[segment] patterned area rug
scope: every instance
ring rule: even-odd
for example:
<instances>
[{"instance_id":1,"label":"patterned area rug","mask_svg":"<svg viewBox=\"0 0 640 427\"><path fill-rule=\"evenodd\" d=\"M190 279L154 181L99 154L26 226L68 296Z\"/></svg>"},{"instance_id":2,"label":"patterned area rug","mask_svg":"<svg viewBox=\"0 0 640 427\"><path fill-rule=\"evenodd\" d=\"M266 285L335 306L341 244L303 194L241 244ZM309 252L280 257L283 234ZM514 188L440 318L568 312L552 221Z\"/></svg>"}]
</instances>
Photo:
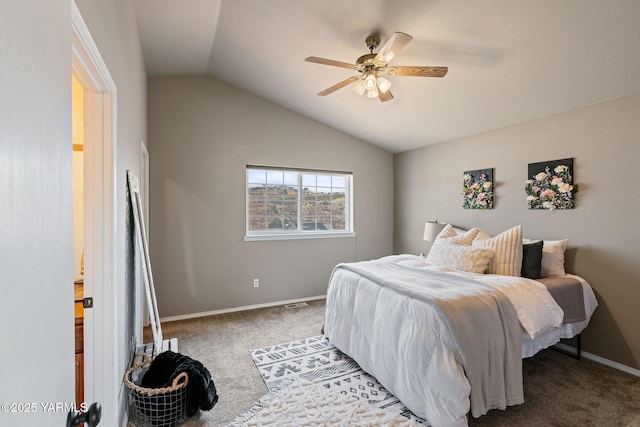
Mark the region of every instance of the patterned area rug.
<instances>
[{"instance_id":1,"label":"patterned area rug","mask_svg":"<svg viewBox=\"0 0 640 427\"><path fill-rule=\"evenodd\" d=\"M241 421L237 420L231 423L230 427L291 427L310 426L378 427L382 426L395 427L418 427L415 422L402 416L397 413L378 408L361 400L342 394L337 390L331 391L318 384L313 383L305 379L299 378L286 388L278 392L271 392L260 400L260 404L252 415Z\"/></svg>"},{"instance_id":2,"label":"patterned area rug","mask_svg":"<svg viewBox=\"0 0 640 427\"><path fill-rule=\"evenodd\" d=\"M378 408L402 415L418 424L426 425L425 420L416 416L408 409L394 396L385 389L375 378L362 370L356 362L333 346L325 336L316 336L310 338L252 350L250 353L258 370L270 392L276 393L284 389L298 379L303 379L319 385L331 392L337 392L342 395L361 400Z\"/></svg>"}]
</instances>

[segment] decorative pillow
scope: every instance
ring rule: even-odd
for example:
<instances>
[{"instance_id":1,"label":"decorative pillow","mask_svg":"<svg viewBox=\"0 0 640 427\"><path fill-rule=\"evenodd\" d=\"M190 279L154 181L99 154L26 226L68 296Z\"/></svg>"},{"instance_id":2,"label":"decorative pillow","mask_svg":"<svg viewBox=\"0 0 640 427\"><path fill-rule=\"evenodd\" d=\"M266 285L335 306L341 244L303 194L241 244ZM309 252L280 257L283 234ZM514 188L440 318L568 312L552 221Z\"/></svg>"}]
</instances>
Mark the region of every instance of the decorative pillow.
<instances>
[{"instance_id":1,"label":"decorative pillow","mask_svg":"<svg viewBox=\"0 0 640 427\"><path fill-rule=\"evenodd\" d=\"M460 235L465 233L469 230L459 228L454 226L453 229L457 235Z\"/></svg>"},{"instance_id":2,"label":"decorative pillow","mask_svg":"<svg viewBox=\"0 0 640 427\"><path fill-rule=\"evenodd\" d=\"M457 234L454 229L454 227L450 224L446 224L445 226L439 233L436 237L436 239L448 238L457 236Z\"/></svg>"},{"instance_id":3,"label":"decorative pillow","mask_svg":"<svg viewBox=\"0 0 640 427\"><path fill-rule=\"evenodd\" d=\"M554 276L562 276L566 275L564 264L565 258L565 252L568 245L568 239L564 239L560 240L544 240L541 272L543 277Z\"/></svg>"},{"instance_id":4,"label":"decorative pillow","mask_svg":"<svg viewBox=\"0 0 640 427\"><path fill-rule=\"evenodd\" d=\"M449 239L437 239L432 246L426 260L430 264L439 266L443 266L458 270L469 272L482 274L486 270L494 255L494 251L490 249L475 248L454 243Z\"/></svg>"},{"instance_id":5,"label":"decorative pillow","mask_svg":"<svg viewBox=\"0 0 640 427\"><path fill-rule=\"evenodd\" d=\"M473 239L484 240L491 239L493 236L480 229L479 230L475 238Z\"/></svg>"},{"instance_id":6,"label":"decorative pillow","mask_svg":"<svg viewBox=\"0 0 640 427\"><path fill-rule=\"evenodd\" d=\"M559 240L543 240L543 248L541 268L541 277L558 276L565 276L566 272L564 266L564 256L568 243L568 239L563 239ZM523 242L528 243L533 241L530 239L523 239Z\"/></svg>"},{"instance_id":7,"label":"decorative pillow","mask_svg":"<svg viewBox=\"0 0 640 427\"><path fill-rule=\"evenodd\" d=\"M522 255L523 251L522 244L522 227L518 225L499 234L493 237L480 229L472 243L472 247L485 248L493 249L495 253L494 257L488 267L488 273L510 276L520 276L522 265Z\"/></svg>"},{"instance_id":8,"label":"decorative pillow","mask_svg":"<svg viewBox=\"0 0 640 427\"><path fill-rule=\"evenodd\" d=\"M456 228L451 225L452 224L447 224L436 237L436 241L440 239L446 239L450 241L459 245L469 246L471 245L479 230L479 229L475 227L471 229L460 234L456 233Z\"/></svg>"},{"instance_id":9,"label":"decorative pillow","mask_svg":"<svg viewBox=\"0 0 640 427\"><path fill-rule=\"evenodd\" d=\"M521 272L521 276L532 279L537 279L542 277L541 272L541 265L543 254L543 241L539 241L533 243L523 244L523 256Z\"/></svg>"}]
</instances>

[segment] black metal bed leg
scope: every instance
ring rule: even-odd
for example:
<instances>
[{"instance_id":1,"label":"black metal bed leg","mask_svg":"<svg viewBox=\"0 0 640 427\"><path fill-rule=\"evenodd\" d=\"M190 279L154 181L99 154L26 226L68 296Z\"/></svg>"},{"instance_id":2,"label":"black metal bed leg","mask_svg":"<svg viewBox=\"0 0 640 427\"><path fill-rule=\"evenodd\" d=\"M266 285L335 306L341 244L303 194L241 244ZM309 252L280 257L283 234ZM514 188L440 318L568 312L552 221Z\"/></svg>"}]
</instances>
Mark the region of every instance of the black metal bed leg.
<instances>
[{"instance_id":1,"label":"black metal bed leg","mask_svg":"<svg viewBox=\"0 0 640 427\"><path fill-rule=\"evenodd\" d=\"M574 353L555 346L555 345L551 347L551 349L572 357L576 359L581 360L581 334L578 334L575 336L576 340L576 351L574 355Z\"/></svg>"}]
</instances>

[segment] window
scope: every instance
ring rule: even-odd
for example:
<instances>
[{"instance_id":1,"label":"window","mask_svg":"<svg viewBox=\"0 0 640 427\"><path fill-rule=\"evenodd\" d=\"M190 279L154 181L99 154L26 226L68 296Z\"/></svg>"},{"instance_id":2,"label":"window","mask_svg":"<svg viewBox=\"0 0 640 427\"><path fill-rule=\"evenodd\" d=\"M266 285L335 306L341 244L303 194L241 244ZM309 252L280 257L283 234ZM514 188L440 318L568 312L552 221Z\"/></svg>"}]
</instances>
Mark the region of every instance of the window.
<instances>
[{"instance_id":1,"label":"window","mask_svg":"<svg viewBox=\"0 0 640 427\"><path fill-rule=\"evenodd\" d=\"M272 167L247 166L247 215L245 240L256 240L290 238L327 237L342 237L353 234L352 225L352 173L342 172L276 168Z\"/></svg>"}]
</instances>

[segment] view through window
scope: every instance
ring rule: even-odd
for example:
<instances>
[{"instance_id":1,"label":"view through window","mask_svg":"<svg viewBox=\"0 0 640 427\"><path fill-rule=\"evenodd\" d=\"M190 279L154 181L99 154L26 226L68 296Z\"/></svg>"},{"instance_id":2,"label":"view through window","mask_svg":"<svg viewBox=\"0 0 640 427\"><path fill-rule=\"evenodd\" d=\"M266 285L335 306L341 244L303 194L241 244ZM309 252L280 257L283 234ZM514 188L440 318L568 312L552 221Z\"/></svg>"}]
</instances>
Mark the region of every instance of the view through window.
<instances>
[{"instance_id":1,"label":"view through window","mask_svg":"<svg viewBox=\"0 0 640 427\"><path fill-rule=\"evenodd\" d=\"M351 174L343 172L304 170L251 166L247 168L247 235L271 233L276 234L351 232Z\"/></svg>"}]
</instances>

